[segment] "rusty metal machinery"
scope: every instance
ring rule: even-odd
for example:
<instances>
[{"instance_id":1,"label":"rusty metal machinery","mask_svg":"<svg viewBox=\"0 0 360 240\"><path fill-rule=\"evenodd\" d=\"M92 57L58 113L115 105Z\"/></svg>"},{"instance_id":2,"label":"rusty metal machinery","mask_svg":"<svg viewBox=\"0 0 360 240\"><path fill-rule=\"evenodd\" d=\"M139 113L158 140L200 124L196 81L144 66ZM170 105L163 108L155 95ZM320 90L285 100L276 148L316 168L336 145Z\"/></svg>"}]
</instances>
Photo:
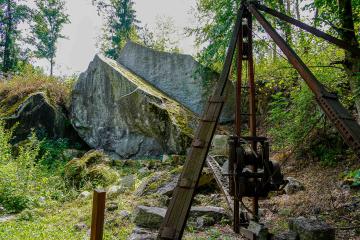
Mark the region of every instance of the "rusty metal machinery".
<instances>
[{"instance_id":1,"label":"rusty metal machinery","mask_svg":"<svg viewBox=\"0 0 360 240\"><path fill-rule=\"evenodd\" d=\"M238 12L229 46L222 71L213 93L208 102L197 130L177 185L175 189L159 232L158 239L181 239L202 169L205 163L214 171L214 175L232 211L234 231L243 233L248 239L257 239L257 236L247 229L252 223L259 221L258 214L258 199L268 196L269 192L279 190L285 183L279 165L269 159L269 144L266 138L257 136L256 123L255 88L254 72L252 24L252 16L256 19L277 45L300 75L313 93L319 105L330 120L340 133L344 140L360 159L360 127L352 116L341 104L335 94L329 93L295 52L276 31L259 11L263 11L326 40L326 41L346 50L354 56L360 57L360 49L297 20L250 0L242 2ZM208 153L227 94L226 87L236 47L238 50L236 55L237 63L236 105L235 113L236 133L229 140L230 151L229 162L229 172L227 176L222 176L217 163ZM247 64L248 92L249 104L247 113L241 113L241 100L243 93L242 77L243 63ZM249 120L249 136L242 136L242 116L247 116ZM252 199L252 209L242 205L242 197L248 197Z\"/></svg>"}]
</instances>

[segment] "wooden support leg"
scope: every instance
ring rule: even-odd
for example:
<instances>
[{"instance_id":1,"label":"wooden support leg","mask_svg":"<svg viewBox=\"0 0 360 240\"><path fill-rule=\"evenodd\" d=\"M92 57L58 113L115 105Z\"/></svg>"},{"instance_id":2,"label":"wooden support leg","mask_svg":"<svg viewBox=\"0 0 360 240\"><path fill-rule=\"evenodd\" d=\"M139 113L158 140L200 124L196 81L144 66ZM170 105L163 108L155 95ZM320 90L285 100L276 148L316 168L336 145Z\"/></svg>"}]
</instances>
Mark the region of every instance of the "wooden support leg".
<instances>
[{"instance_id":1,"label":"wooden support leg","mask_svg":"<svg viewBox=\"0 0 360 240\"><path fill-rule=\"evenodd\" d=\"M102 190L94 190L93 197L92 221L91 226L91 235L90 240L101 240L103 239L103 235L104 217L105 210L106 192Z\"/></svg>"}]
</instances>

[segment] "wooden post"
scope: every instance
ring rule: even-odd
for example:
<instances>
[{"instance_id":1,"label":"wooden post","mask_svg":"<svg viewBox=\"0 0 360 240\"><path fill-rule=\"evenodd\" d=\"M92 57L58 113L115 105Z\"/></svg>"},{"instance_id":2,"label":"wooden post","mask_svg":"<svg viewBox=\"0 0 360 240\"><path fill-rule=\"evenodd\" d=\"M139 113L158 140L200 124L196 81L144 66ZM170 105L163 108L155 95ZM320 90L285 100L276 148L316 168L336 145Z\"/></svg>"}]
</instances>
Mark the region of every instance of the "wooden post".
<instances>
[{"instance_id":1,"label":"wooden post","mask_svg":"<svg viewBox=\"0 0 360 240\"><path fill-rule=\"evenodd\" d=\"M96 189L98 190L94 190L93 197L92 221L91 226L91 235L90 240L101 240L104 238L103 237L104 215L105 211L106 191Z\"/></svg>"}]
</instances>

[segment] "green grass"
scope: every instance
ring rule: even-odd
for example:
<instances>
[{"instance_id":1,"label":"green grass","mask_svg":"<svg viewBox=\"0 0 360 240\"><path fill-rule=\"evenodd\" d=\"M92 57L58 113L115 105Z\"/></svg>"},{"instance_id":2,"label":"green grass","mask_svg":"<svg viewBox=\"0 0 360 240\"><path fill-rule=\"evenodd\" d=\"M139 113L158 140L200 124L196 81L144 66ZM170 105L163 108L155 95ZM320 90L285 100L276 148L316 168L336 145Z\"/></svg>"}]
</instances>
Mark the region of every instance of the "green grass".
<instances>
[{"instance_id":1,"label":"green grass","mask_svg":"<svg viewBox=\"0 0 360 240\"><path fill-rule=\"evenodd\" d=\"M0 224L0 239L17 240L68 240L89 239L87 232L91 225L91 213L92 199L86 200L77 200L64 204L54 203L50 206L39 208L29 211L29 214L26 211L18 215L17 219ZM133 228L133 226L130 220L118 220L116 214L123 209L130 207L127 202L119 204L120 209L110 213L106 213L105 219L104 240L127 239ZM75 230L74 225L83 221L89 228L79 231ZM116 219L116 226L106 221L110 219ZM23 216L28 216L28 215L32 216L29 221ZM117 200L121 200L120 196Z\"/></svg>"}]
</instances>

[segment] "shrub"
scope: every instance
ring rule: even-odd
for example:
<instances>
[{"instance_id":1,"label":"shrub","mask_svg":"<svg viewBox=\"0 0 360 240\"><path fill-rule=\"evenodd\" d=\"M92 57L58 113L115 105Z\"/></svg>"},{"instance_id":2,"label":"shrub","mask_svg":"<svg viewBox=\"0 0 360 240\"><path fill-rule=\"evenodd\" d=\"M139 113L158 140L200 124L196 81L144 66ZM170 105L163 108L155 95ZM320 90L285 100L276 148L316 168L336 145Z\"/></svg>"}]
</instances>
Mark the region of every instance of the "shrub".
<instances>
[{"instance_id":1,"label":"shrub","mask_svg":"<svg viewBox=\"0 0 360 240\"><path fill-rule=\"evenodd\" d=\"M80 158L76 158L68 162L65 167L65 177L67 180L68 184L77 188L81 188L89 184L93 187L101 186L104 187L109 185L115 182L118 178L117 172L109 167L110 160L108 158L102 151L95 150L91 150L82 157Z\"/></svg>"},{"instance_id":2,"label":"shrub","mask_svg":"<svg viewBox=\"0 0 360 240\"><path fill-rule=\"evenodd\" d=\"M0 201L0 205L4 206L9 212L17 212L36 205L40 197L45 197L45 199L56 199L60 200L65 198L72 191L67 191L63 179L57 170L48 171L48 168L43 166L41 163L46 162L42 157L48 157L52 153L45 152L43 156L40 155L41 146L43 142L38 140L34 133L32 134L27 141L17 147L17 155L13 154L13 147L9 142L11 139L12 131L4 128L4 123L0 121Z\"/></svg>"}]
</instances>

